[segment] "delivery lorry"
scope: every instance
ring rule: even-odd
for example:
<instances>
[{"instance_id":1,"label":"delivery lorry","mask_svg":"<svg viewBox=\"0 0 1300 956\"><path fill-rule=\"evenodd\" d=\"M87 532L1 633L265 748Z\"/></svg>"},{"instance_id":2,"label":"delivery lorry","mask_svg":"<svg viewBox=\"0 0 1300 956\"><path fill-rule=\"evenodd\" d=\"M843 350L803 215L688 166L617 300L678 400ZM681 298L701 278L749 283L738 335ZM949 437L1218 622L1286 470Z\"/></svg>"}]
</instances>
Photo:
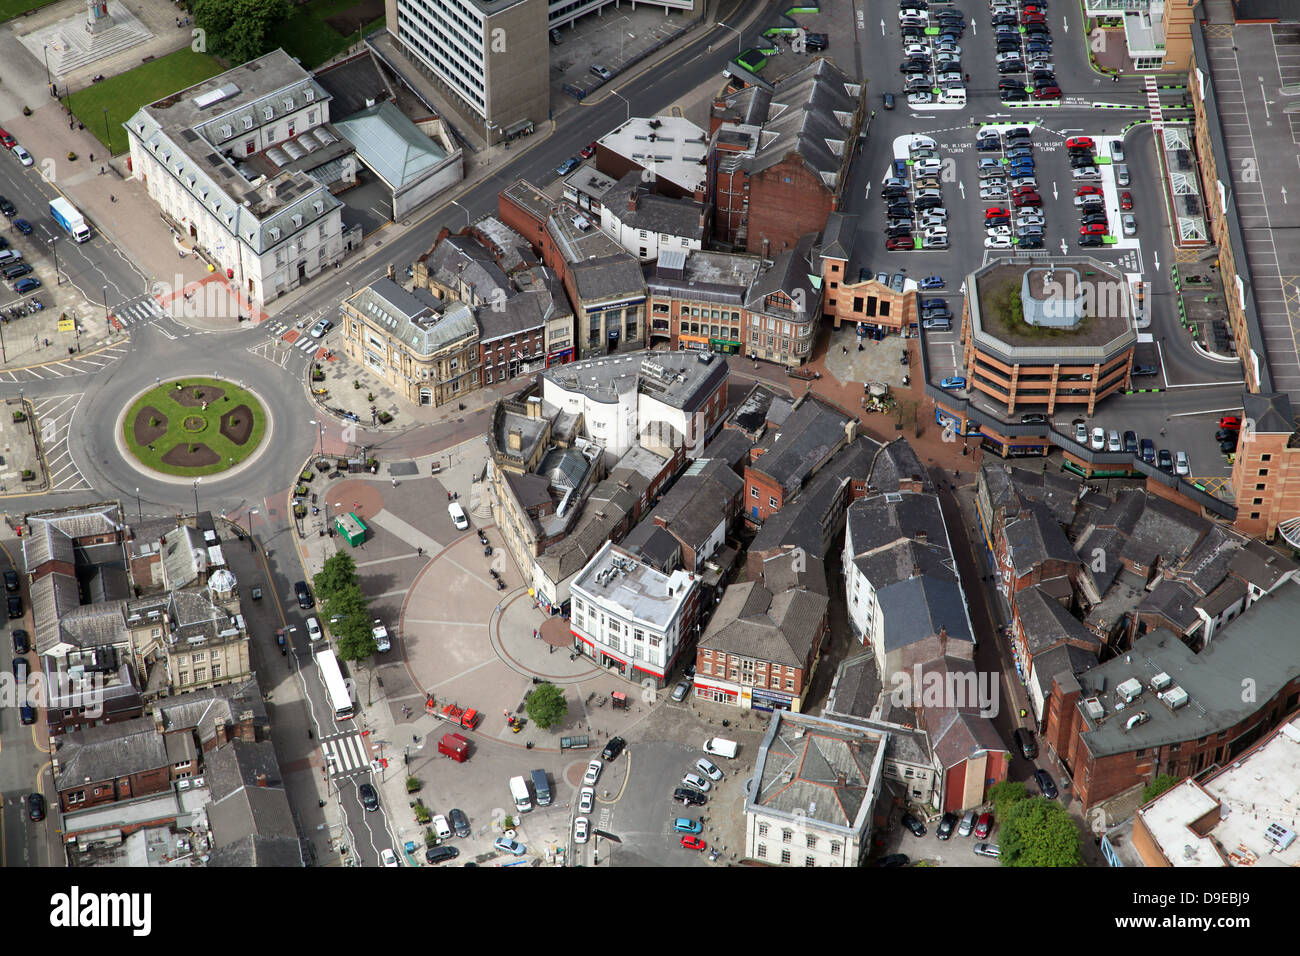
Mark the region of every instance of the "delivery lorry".
<instances>
[{"instance_id":1,"label":"delivery lorry","mask_svg":"<svg viewBox=\"0 0 1300 956\"><path fill-rule=\"evenodd\" d=\"M509 779L509 785L516 809L520 812L527 812L532 810L531 798L527 784L523 776L516 776Z\"/></svg>"},{"instance_id":2,"label":"delivery lorry","mask_svg":"<svg viewBox=\"0 0 1300 956\"><path fill-rule=\"evenodd\" d=\"M454 733L447 733L442 736L438 745L438 752L442 755L449 757L458 762L464 762L468 759L469 751L469 741L464 736Z\"/></svg>"},{"instance_id":3,"label":"delivery lorry","mask_svg":"<svg viewBox=\"0 0 1300 956\"><path fill-rule=\"evenodd\" d=\"M49 210L52 217L76 242L83 243L91 239L91 230L80 213L67 199L60 197L50 202Z\"/></svg>"},{"instance_id":4,"label":"delivery lorry","mask_svg":"<svg viewBox=\"0 0 1300 956\"><path fill-rule=\"evenodd\" d=\"M536 796L538 806L544 807L550 805L552 801L552 794L547 775L545 770L531 770L531 778Z\"/></svg>"}]
</instances>

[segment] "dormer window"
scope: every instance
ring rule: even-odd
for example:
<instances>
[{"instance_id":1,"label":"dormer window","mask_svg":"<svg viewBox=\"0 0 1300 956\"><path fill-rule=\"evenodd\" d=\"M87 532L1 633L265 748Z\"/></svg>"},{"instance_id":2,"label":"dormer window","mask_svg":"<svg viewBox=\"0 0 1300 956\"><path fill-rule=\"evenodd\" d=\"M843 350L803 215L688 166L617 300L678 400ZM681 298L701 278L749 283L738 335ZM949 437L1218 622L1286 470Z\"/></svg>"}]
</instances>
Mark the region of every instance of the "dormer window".
<instances>
[{"instance_id":1,"label":"dormer window","mask_svg":"<svg viewBox=\"0 0 1300 956\"><path fill-rule=\"evenodd\" d=\"M318 216L323 214L323 202L317 199L313 204L313 206L315 211Z\"/></svg>"},{"instance_id":2,"label":"dormer window","mask_svg":"<svg viewBox=\"0 0 1300 956\"><path fill-rule=\"evenodd\" d=\"M286 98L283 102L286 111L292 111L294 108L294 101L290 98Z\"/></svg>"},{"instance_id":3,"label":"dormer window","mask_svg":"<svg viewBox=\"0 0 1300 956\"><path fill-rule=\"evenodd\" d=\"M305 98L308 103L314 101L314 90L311 88L306 88L303 92Z\"/></svg>"},{"instance_id":4,"label":"dormer window","mask_svg":"<svg viewBox=\"0 0 1300 956\"><path fill-rule=\"evenodd\" d=\"M265 120L269 121L274 118L274 112L273 107L268 106L264 108L264 116Z\"/></svg>"},{"instance_id":5,"label":"dormer window","mask_svg":"<svg viewBox=\"0 0 1300 956\"><path fill-rule=\"evenodd\" d=\"M233 134L233 127L227 124L221 127L221 139L229 139Z\"/></svg>"},{"instance_id":6,"label":"dormer window","mask_svg":"<svg viewBox=\"0 0 1300 956\"><path fill-rule=\"evenodd\" d=\"M268 235L272 241L278 241L280 237L280 230L276 227L270 227L268 231Z\"/></svg>"},{"instance_id":7,"label":"dormer window","mask_svg":"<svg viewBox=\"0 0 1300 956\"><path fill-rule=\"evenodd\" d=\"M302 225L303 220L301 215L296 214L291 217L295 229L300 228Z\"/></svg>"},{"instance_id":8,"label":"dormer window","mask_svg":"<svg viewBox=\"0 0 1300 956\"><path fill-rule=\"evenodd\" d=\"M251 130L253 127L253 118L250 116L243 117L244 130Z\"/></svg>"}]
</instances>

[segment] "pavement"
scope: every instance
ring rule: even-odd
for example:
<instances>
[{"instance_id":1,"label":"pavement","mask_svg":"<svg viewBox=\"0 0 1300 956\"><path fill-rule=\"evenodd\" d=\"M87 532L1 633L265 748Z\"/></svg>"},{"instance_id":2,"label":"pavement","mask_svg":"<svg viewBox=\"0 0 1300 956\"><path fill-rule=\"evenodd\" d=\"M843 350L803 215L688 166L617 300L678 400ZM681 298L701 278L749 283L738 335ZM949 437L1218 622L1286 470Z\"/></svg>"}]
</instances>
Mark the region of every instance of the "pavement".
<instances>
[{"instance_id":1,"label":"pavement","mask_svg":"<svg viewBox=\"0 0 1300 956\"><path fill-rule=\"evenodd\" d=\"M0 415L0 449L4 450L0 458L0 494L39 492L49 487L48 475L39 452L34 413L30 404L21 399L9 399L5 404L4 412ZM28 481L23 479L24 472L31 472L35 479ZM16 421L14 417L20 413L24 416L22 421Z\"/></svg>"}]
</instances>

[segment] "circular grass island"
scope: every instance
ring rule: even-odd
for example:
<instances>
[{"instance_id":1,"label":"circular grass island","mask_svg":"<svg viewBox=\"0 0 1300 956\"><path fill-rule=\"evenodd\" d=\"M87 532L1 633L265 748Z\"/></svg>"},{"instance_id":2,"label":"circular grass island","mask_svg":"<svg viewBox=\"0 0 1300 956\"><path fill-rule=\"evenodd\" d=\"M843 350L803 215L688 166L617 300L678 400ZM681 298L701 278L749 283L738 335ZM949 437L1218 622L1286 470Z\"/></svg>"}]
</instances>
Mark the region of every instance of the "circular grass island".
<instances>
[{"instance_id":1,"label":"circular grass island","mask_svg":"<svg viewBox=\"0 0 1300 956\"><path fill-rule=\"evenodd\" d=\"M165 474L188 477L216 474L237 466L255 451L265 435L268 418L261 404L249 391L224 380L196 377L161 383L136 398L123 419L123 438L132 455L144 466Z\"/></svg>"}]
</instances>

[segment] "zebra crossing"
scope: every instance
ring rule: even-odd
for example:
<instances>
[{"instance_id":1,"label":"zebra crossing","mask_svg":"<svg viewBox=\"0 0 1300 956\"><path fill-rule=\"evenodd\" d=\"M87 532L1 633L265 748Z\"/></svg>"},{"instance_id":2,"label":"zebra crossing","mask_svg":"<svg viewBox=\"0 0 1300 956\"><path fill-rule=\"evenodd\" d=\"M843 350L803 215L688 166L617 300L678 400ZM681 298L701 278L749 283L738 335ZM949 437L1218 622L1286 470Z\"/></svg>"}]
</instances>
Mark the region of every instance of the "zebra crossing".
<instances>
[{"instance_id":1,"label":"zebra crossing","mask_svg":"<svg viewBox=\"0 0 1300 956\"><path fill-rule=\"evenodd\" d=\"M118 305L112 312L120 328L125 328L135 325L141 325L165 317L166 313L152 295L143 295Z\"/></svg>"},{"instance_id":2,"label":"zebra crossing","mask_svg":"<svg viewBox=\"0 0 1300 956\"><path fill-rule=\"evenodd\" d=\"M1156 78L1149 74L1144 77L1144 83L1148 114L1153 127L1158 133L1163 127L1163 117L1158 84Z\"/></svg>"},{"instance_id":3,"label":"zebra crossing","mask_svg":"<svg viewBox=\"0 0 1300 956\"><path fill-rule=\"evenodd\" d=\"M321 744L324 757L330 776L347 776L358 772L369 771L371 759L368 749L361 734L352 733L321 740Z\"/></svg>"}]
</instances>

